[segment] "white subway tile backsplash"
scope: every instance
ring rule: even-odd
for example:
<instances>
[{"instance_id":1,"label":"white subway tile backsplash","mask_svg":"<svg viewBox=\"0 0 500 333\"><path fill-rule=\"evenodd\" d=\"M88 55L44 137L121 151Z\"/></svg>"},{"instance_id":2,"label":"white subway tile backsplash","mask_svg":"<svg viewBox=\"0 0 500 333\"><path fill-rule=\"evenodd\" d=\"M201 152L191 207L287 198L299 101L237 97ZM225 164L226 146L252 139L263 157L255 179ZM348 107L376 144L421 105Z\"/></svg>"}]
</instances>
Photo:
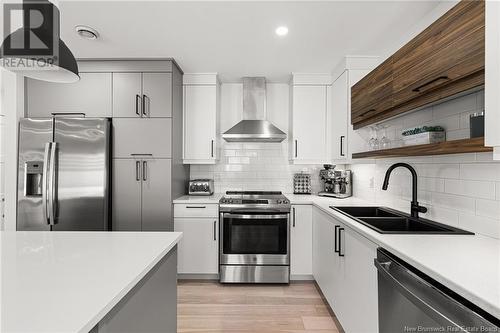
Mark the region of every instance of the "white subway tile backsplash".
<instances>
[{"instance_id":1,"label":"white subway tile backsplash","mask_svg":"<svg viewBox=\"0 0 500 333\"><path fill-rule=\"evenodd\" d=\"M434 118L438 119L452 115L456 115L468 111L476 110L478 106L477 105L477 95L485 92L480 92L478 93L474 93L459 97L439 104L433 106L433 110Z\"/></svg>"},{"instance_id":2,"label":"white subway tile backsplash","mask_svg":"<svg viewBox=\"0 0 500 333\"><path fill-rule=\"evenodd\" d=\"M460 179L475 180L496 181L500 181L500 163L475 163L473 164L464 164L460 165Z\"/></svg>"},{"instance_id":3,"label":"white subway tile backsplash","mask_svg":"<svg viewBox=\"0 0 500 333\"><path fill-rule=\"evenodd\" d=\"M435 205L444 207L449 208L453 208L459 211L472 213L473 215L475 212L475 200L468 197L460 196L451 194L441 193L433 193L432 198L432 204Z\"/></svg>"},{"instance_id":4,"label":"white subway tile backsplash","mask_svg":"<svg viewBox=\"0 0 500 333\"><path fill-rule=\"evenodd\" d=\"M444 184L445 192L447 193L472 197L488 199L495 199L495 183L486 181L473 181L469 180L449 179L445 179Z\"/></svg>"},{"instance_id":5,"label":"white subway tile backsplash","mask_svg":"<svg viewBox=\"0 0 500 333\"><path fill-rule=\"evenodd\" d=\"M481 216L488 217L494 219L500 219L500 201L490 200L481 199L477 199L476 202L476 215Z\"/></svg>"},{"instance_id":6,"label":"white subway tile backsplash","mask_svg":"<svg viewBox=\"0 0 500 333\"><path fill-rule=\"evenodd\" d=\"M459 213L459 227L464 229L470 231L497 238L500 238L500 224L498 219L493 219L485 217L478 216L473 214L465 213Z\"/></svg>"}]
</instances>

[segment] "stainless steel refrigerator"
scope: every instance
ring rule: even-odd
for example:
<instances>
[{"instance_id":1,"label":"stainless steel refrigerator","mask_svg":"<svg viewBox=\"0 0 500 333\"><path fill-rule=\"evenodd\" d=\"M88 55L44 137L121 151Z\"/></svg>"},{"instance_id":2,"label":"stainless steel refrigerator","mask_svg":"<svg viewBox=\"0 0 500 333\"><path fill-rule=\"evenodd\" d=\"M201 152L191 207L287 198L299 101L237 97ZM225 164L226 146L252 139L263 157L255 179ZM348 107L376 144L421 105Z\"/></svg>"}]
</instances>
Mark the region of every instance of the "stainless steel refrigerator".
<instances>
[{"instance_id":1,"label":"stainless steel refrigerator","mask_svg":"<svg viewBox=\"0 0 500 333\"><path fill-rule=\"evenodd\" d=\"M110 120L106 118L92 118L55 117L51 118L23 118L19 122L18 191L17 230L36 230L81 231L108 230L110 162Z\"/></svg>"}]
</instances>

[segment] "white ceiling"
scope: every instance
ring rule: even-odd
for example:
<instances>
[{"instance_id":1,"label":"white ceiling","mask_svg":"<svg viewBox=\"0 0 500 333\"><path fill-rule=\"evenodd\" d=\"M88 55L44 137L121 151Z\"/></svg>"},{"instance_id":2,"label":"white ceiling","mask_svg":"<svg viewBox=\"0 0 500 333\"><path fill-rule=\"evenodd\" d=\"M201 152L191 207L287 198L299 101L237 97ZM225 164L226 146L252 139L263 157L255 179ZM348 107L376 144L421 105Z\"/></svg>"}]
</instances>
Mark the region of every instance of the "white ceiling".
<instances>
[{"instance_id":1,"label":"white ceiling","mask_svg":"<svg viewBox=\"0 0 500 333\"><path fill-rule=\"evenodd\" d=\"M224 82L237 82L243 76L265 75L271 82L288 82L290 72L330 72L345 55L377 55L419 22L438 5L438 1L247 1L199 1L68 1L60 0L59 4L61 11L61 33L64 40L78 58L174 57L185 72L218 72ZM73 27L79 24L88 25L100 31L101 37L98 41L85 40L76 35ZM283 38L276 36L273 30L281 24L289 27L289 35Z\"/></svg>"}]
</instances>

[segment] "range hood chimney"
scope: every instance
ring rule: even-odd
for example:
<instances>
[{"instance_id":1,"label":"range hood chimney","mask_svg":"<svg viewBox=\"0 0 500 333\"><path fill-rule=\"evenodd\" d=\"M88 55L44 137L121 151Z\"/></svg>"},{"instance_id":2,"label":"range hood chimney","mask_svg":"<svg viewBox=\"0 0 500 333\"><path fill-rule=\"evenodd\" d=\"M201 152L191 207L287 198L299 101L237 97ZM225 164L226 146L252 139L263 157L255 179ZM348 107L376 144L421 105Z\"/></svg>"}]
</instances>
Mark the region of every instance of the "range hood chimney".
<instances>
[{"instance_id":1,"label":"range hood chimney","mask_svg":"<svg viewBox=\"0 0 500 333\"><path fill-rule=\"evenodd\" d=\"M243 120L238 123L227 131L221 136L228 142L281 142L286 138L286 134L270 122L266 120L266 83L264 77L243 77Z\"/></svg>"}]
</instances>

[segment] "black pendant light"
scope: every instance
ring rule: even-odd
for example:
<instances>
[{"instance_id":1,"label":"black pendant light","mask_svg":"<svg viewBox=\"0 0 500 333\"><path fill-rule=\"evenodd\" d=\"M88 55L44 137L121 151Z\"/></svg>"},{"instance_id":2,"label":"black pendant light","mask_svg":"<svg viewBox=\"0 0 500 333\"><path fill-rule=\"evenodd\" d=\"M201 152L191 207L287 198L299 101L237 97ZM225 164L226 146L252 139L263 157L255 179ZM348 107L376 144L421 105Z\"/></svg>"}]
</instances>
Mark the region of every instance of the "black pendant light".
<instances>
[{"instance_id":1,"label":"black pendant light","mask_svg":"<svg viewBox=\"0 0 500 333\"><path fill-rule=\"evenodd\" d=\"M53 4L47 0L24 0L23 4L4 4L4 18L9 19L9 10L22 10L23 16L23 27L13 32L5 38L0 49L0 64L7 70L32 78L45 81L61 83L71 83L79 80L78 67L76 60L71 51L59 37L59 9Z\"/></svg>"}]
</instances>

